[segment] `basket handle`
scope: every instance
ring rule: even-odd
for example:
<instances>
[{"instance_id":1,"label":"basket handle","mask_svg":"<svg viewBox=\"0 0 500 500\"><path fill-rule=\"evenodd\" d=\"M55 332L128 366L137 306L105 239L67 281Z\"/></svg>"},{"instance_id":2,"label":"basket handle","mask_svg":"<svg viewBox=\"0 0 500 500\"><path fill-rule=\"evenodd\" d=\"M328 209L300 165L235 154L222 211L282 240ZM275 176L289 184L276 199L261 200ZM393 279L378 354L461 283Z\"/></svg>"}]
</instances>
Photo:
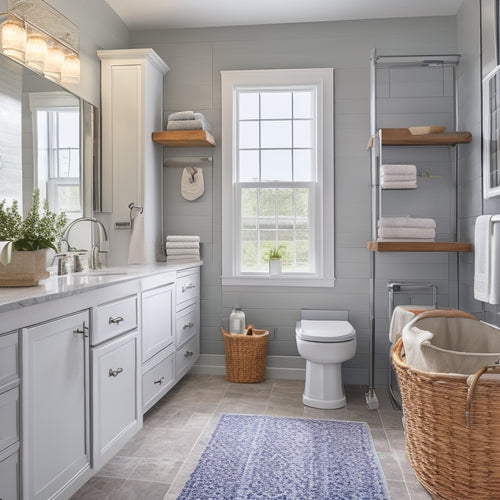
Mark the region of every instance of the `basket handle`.
<instances>
[{"instance_id":1,"label":"basket handle","mask_svg":"<svg viewBox=\"0 0 500 500\"><path fill-rule=\"evenodd\" d=\"M250 335L248 336L254 335L254 329L253 325L248 325L247 329L246 327L245 335Z\"/></svg>"},{"instance_id":2,"label":"basket handle","mask_svg":"<svg viewBox=\"0 0 500 500\"><path fill-rule=\"evenodd\" d=\"M481 368L475 373L467 391L467 396L465 417L466 423L467 428L470 428L471 422L471 410L474 391L476 386L479 381L480 377L486 372L495 373L500 373L500 364L491 364L493 365L488 365Z\"/></svg>"},{"instance_id":3,"label":"basket handle","mask_svg":"<svg viewBox=\"0 0 500 500\"><path fill-rule=\"evenodd\" d=\"M463 311L455 309L429 309L431 310L426 310L418 314L418 319L433 317L450 317L465 318L477 320L475 316L470 313Z\"/></svg>"}]
</instances>

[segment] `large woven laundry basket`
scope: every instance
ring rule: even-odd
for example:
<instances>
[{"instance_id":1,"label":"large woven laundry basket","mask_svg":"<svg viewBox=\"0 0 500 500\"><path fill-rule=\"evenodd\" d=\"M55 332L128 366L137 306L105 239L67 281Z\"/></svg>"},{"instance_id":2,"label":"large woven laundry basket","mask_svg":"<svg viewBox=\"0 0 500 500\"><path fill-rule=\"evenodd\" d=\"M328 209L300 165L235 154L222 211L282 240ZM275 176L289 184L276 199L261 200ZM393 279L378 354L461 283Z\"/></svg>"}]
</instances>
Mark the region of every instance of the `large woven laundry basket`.
<instances>
[{"instance_id":1,"label":"large woven laundry basket","mask_svg":"<svg viewBox=\"0 0 500 500\"><path fill-rule=\"evenodd\" d=\"M413 368L406 363L403 339L399 339L393 347L392 358L399 381L403 405L407 454L417 478L434 498L451 500L490 499L500 498L500 366L494 365L482 368L472 375L427 372ZM437 310L421 313L427 317L440 314L444 311ZM459 316L461 311L446 311L447 315Z\"/></svg>"}]
</instances>

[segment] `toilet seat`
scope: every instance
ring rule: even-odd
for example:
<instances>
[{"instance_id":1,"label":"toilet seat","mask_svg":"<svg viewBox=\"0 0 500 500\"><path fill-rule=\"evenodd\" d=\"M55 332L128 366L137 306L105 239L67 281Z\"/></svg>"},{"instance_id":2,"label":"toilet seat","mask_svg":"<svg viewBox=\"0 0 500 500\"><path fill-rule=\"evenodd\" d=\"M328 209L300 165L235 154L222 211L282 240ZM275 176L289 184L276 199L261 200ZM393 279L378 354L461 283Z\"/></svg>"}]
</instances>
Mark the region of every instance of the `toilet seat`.
<instances>
[{"instance_id":1,"label":"toilet seat","mask_svg":"<svg viewBox=\"0 0 500 500\"><path fill-rule=\"evenodd\" d=\"M302 320L299 327L296 331L298 337L305 341L331 343L348 341L355 338L356 333L353 327L348 321L334 320Z\"/></svg>"}]
</instances>

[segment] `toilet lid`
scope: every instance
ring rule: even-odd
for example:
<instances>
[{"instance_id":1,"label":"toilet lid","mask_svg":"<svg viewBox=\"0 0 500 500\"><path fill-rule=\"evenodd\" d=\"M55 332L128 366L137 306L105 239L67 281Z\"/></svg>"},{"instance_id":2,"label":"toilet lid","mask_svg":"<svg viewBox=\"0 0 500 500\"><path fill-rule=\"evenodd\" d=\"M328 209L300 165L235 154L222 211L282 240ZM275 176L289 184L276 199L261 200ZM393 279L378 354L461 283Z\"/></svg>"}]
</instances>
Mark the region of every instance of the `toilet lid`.
<instances>
[{"instance_id":1,"label":"toilet lid","mask_svg":"<svg viewBox=\"0 0 500 500\"><path fill-rule=\"evenodd\" d=\"M339 342L351 340L355 338L355 331L352 325L348 321L334 320L301 320L301 328L297 331L300 338L307 341L322 342Z\"/></svg>"}]
</instances>

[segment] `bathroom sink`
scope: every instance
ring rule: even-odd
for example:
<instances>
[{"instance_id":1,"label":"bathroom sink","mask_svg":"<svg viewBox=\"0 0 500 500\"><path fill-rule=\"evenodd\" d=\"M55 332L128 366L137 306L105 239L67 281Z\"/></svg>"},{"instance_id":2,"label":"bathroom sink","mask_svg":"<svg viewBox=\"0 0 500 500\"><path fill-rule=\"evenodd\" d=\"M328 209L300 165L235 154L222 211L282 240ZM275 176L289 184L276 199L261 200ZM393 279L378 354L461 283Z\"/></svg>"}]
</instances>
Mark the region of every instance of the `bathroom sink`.
<instances>
[{"instance_id":1,"label":"bathroom sink","mask_svg":"<svg viewBox=\"0 0 500 500\"><path fill-rule=\"evenodd\" d=\"M128 273L123 271L101 270L96 270L94 271L85 271L81 272L73 273L66 275L74 279L79 279L95 277L118 276L124 276Z\"/></svg>"}]
</instances>

